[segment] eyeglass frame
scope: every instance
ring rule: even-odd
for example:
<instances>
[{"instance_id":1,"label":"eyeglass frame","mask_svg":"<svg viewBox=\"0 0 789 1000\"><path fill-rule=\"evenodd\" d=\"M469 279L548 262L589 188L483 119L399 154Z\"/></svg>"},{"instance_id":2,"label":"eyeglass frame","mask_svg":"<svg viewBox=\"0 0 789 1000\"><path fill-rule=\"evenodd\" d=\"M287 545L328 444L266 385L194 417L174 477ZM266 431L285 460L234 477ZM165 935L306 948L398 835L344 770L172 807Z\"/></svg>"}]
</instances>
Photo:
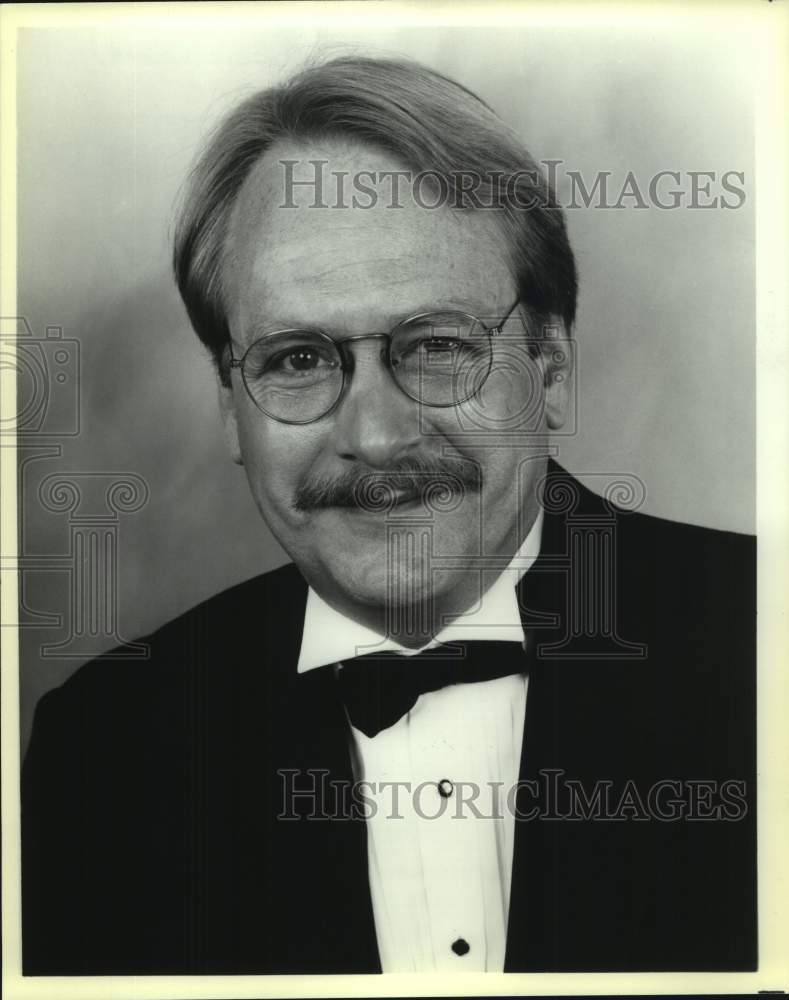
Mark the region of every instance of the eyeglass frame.
<instances>
[{"instance_id":1,"label":"eyeglass frame","mask_svg":"<svg viewBox=\"0 0 789 1000\"><path fill-rule=\"evenodd\" d=\"M331 414L337 407L345 395L353 370L353 360L343 348L345 344L370 339L386 339L386 347L382 349L380 356L397 388L408 398L421 405L433 408L448 408L460 405L478 394L489 377L493 359L491 343L490 358L487 372L477 387L465 397L449 403L427 403L406 391L394 374L395 363L390 359L393 336L399 328L422 319L439 314L441 310L435 309L430 311L412 315L400 321L388 332L373 332L351 335L338 340L323 331L299 327L274 330L255 339L238 359L233 356L232 337L228 343L230 354L228 369L239 369L246 392L257 409L275 421L289 425L304 426L318 421ZM244 363L251 350L262 340L284 333L307 333L319 336L336 348L341 362L342 382L336 399L329 408L318 416L307 420L291 420L276 416L263 409L252 394L244 374ZM503 318L494 326L489 327L478 317L463 310L454 310L457 314L471 318L479 324L490 339L499 335L522 301L519 295Z\"/></svg>"}]
</instances>

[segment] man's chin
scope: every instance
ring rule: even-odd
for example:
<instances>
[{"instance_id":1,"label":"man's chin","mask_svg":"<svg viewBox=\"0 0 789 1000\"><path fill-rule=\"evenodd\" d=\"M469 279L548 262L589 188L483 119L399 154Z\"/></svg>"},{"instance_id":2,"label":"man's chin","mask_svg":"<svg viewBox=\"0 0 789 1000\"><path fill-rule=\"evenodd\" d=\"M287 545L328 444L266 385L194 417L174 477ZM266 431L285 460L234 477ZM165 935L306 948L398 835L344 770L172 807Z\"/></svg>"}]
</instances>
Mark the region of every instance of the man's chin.
<instances>
[{"instance_id":1,"label":"man's chin","mask_svg":"<svg viewBox=\"0 0 789 1000\"><path fill-rule=\"evenodd\" d=\"M428 567L414 566L412 562L404 564L381 555L377 558L356 558L333 565L331 575L337 593L343 595L353 603L382 610L412 606L434 597Z\"/></svg>"},{"instance_id":2,"label":"man's chin","mask_svg":"<svg viewBox=\"0 0 789 1000\"><path fill-rule=\"evenodd\" d=\"M421 549L402 539L402 549L395 544L365 544L363 539L358 539L355 547L331 558L325 556L323 562L325 572L321 574L324 582L320 589L326 592L322 595L336 606L345 608L352 613L353 607L364 608L387 619L390 614L396 617L409 608L416 610L424 606L426 613L440 597L445 587L439 585L438 575L431 569L429 548Z\"/></svg>"}]
</instances>

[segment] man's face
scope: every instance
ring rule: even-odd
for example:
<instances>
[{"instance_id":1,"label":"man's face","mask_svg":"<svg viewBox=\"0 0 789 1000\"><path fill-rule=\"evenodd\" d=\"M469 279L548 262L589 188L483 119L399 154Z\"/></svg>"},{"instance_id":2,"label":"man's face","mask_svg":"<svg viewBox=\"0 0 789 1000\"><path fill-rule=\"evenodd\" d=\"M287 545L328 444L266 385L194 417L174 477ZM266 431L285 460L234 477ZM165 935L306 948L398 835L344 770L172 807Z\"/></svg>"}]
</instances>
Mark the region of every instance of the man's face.
<instances>
[{"instance_id":1,"label":"man's face","mask_svg":"<svg viewBox=\"0 0 789 1000\"><path fill-rule=\"evenodd\" d=\"M480 395L455 406L439 408L416 403L401 390L382 359L382 340L357 340L345 346L353 369L339 405L315 422L299 425L282 423L259 411L245 389L238 369L221 395L227 435L234 458L244 463L255 501L274 535L321 596L337 608L372 622L392 603L412 605L432 596L441 612L460 611L479 596L479 576L468 571L481 556L512 556L538 511L533 491L545 461L534 461L534 439L516 429L542 432L561 423L567 394L566 378L545 390L546 364L528 355L522 312L516 310L493 346L493 366ZM362 334L387 332L410 315L437 310L462 310L494 327L518 298L504 239L491 213L420 208L404 187L399 208L392 207L389 181L381 184L373 207L352 207L348 196L338 206L329 187L324 196L332 207L314 208L314 189L299 186L286 193L283 160L299 160L294 177L313 178L312 159L328 160L324 171L393 171L402 165L367 146L325 143L304 145L278 144L255 166L238 196L230 229L225 278L233 354L238 359L256 338L283 329L318 329L338 340ZM382 477L418 467L454 473L466 487L441 511L420 496L389 511L314 502L317 487L355 483L372 474Z\"/></svg>"}]
</instances>

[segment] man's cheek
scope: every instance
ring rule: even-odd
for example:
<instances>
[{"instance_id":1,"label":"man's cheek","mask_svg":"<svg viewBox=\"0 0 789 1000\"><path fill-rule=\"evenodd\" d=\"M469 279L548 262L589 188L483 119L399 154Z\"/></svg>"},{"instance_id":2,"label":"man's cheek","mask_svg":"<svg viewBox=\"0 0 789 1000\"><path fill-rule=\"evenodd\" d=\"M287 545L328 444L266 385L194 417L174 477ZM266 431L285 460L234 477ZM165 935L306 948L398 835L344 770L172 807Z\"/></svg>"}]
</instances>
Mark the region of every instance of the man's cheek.
<instances>
[{"instance_id":1,"label":"man's cheek","mask_svg":"<svg viewBox=\"0 0 789 1000\"><path fill-rule=\"evenodd\" d=\"M293 508L293 501L296 485L293 476L293 471L282 459L267 453L263 448L256 448L249 459L244 461L253 496L268 522L271 518L287 523L296 513Z\"/></svg>"}]
</instances>

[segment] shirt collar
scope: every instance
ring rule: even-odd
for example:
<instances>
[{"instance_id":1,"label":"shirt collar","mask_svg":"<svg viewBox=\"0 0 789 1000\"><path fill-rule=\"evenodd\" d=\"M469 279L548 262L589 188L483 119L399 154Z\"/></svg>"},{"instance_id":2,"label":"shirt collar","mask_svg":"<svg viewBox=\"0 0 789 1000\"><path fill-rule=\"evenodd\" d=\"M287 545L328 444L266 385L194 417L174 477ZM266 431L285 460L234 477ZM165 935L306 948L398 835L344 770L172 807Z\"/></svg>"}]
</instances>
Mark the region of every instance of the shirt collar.
<instances>
[{"instance_id":1,"label":"shirt collar","mask_svg":"<svg viewBox=\"0 0 789 1000\"><path fill-rule=\"evenodd\" d=\"M539 556L544 513L541 507L534 523L525 540L507 567L483 595L479 604L451 622L429 643L419 649L409 649L344 615L330 606L310 587L308 592L297 672L302 673L368 652L396 651L405 655L413 655L435 645L453 640L515 641L526 644L515 588Z\"/></svg>"}]
</instances>

